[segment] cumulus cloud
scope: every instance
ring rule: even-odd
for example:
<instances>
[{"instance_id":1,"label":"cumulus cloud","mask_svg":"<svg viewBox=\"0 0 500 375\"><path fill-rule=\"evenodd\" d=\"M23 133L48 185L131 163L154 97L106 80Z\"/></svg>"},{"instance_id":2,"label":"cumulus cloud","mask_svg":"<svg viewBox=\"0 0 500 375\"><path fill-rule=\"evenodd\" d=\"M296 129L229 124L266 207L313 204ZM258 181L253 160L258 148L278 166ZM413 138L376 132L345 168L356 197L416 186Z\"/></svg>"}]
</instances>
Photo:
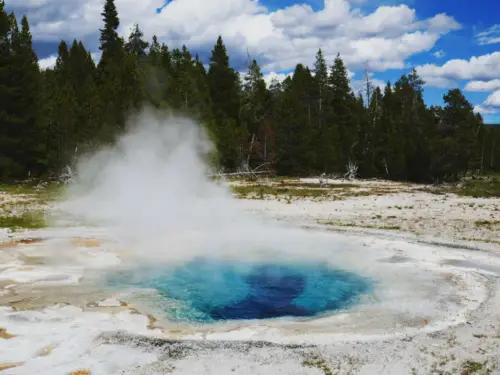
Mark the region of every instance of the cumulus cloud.
<instances>
[{"instance_id":1,"label":"cumulus cloud","mask_svg":"<svg viewBox=\"0 0 500 375\"><path fill-rule=\"evenodd\" d=\"M282 82L288 77L289 77L293 76L293 72L287 73L280 73L274 72L270 72L264 75L264 79L266 83L267 87L271 87L270 86L274 79L275 80Z\"/></svg>"},{"instance_id":2,"label":"cumulus cloud","mask_svg":"<svg viewBox=\"0 0 500 375\"><path fill-rule=\"evenodd\" d=\"M40 59L38 63L41 70L42 69L43 70L52 68L55 66L57 58L57 55L53 55L46 57L47 58Z\"/></svg>"},{"instance_id":3,"label":"cumulus cloud","mask_svg":"<svg viewBox=\"0 0 500 375\"><path fill-rule=\"evenodd\" d=\"M366 79L366 72L364 76L357 79L352 79L355 77L351 76L351 80L350 84L353 91L357 96L360 92L365 98L366 94L366 88L367 84ZM374 77L374 72L368 72L368 75L371 87L371 91L378 87L383 91L385 90L386 82L383 81Z\"/></svg>"},{"instance_id":4,"label":"cumulus cloud","mask_svg":"<svg viewBox=\"0 0 500 375\"><path fill-rule=\"evenodd\" d=\"M480 45L484 45L500 43L500 24L496 24L498 25L494 25L482 32L480 32L475 35L477 41Z\"/></svg>"},{"instance_id":5,"label":"cumulus cloud","mask_svg":"<svg viewBox=\"0 0 500 375\"><path fill-rule=\"evenodd\" d=\"M474 112L479 113L483 115L487 115L500 113L500 110L498 109L493 108L489 108L483 105L476 105L474 108Z\"/></svg>"},{"instance_id":6,"label":"cumulus cloud","mask_svg":"<svg viewBox=\"0 0 500 375\"><path fill-rule=\"evenodd\" d=\"M493 91L498 90L500 89L500 79L492 79L494 80L486 81L472 81L468 82L464 88L465 91L478 92L489 92Z\"/></svg>"},{"instance_id":7,"label":"cumulus cloud","mask_svg":"<svg viewBox=\"0 0 500 375\"><path fill-rule=\"evenodd\" d=\"M475 111L484 114L493 114L500 113L500 89L494 92L488 96L484 103L475 107Z\"/></svg>"},{"instance_id":8,"label":"cumulus cloud","mask_svg":"<svg viewBox=\"0 0 500 375\"><path fill-rule=\"evenodd\" d=\"M480 56L472 56L469 60L459 59L450 60L441 66L433 64L427 64L419 66L416 69L429 86L444 87L450 87L456 85L459 80L483 80L487 81L500 78L500 71L498 68L500 65L500 52L493 52L493 53Z\"/></svg>"},{"instance_id":9,"label":"cumulus cloud","mask_svg":"<svg viewBox=\"0 0 500 375\"><path fill-rule=\"evenodd\" d=\"M391 68L404 68L406 59L415 54L431 50L441 35L461 27L453 18L445 14L439 14L427 19L418 19L415 11L406 5L392 6L381 6L371 13L365 14L352 6L352 2L347 0L324 0L324 7L318 11L305 4L299 4L272 11L256 0L173 0L164 6L165 0L116 0L121 22L120 33L126 37L134 23L139 23L148 39L155 33L160 40L171 46L186 44L189 48L208 52L220 33L223 37L232 57L245 56L247 49L258 61L266 72L290 70L299 62L312 66L316 52L320 46L330 63L339 51L350 69L363 68L367 63L372 71L380 71ZM90 48L97 49L97 33L101 23L102 0L16 0L14 7L28 14L35 39L47 41L57 41L69 35L84 40ZM155 10L162 7L162 11L158 15Z\"/></svg>"},{"instance_id":10,"label":"cumulus cloud","mask_svg":"<svg viewBox=\"0 0 500 375\"><path fill-rule=\"evenodd\" d=\"M484 105L488 107L495 107L500 108L500 90L495 91L495 92L488 96L489 97L485 100Z\"/></svg>"}]
</instances>

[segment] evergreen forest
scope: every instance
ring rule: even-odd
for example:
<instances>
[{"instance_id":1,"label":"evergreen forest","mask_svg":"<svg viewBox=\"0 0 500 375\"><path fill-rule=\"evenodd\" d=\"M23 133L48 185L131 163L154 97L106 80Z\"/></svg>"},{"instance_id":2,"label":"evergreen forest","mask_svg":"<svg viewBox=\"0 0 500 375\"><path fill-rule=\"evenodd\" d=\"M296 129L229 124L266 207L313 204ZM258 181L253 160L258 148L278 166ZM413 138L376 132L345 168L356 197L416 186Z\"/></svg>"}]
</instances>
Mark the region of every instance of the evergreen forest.
<instances>
[{"instance_id":1,"label":"evergreen forest","mask_svg":"<svg viewBox=\"0 0 500 375\"><path fill-rule=\"evenodd\" d=\"M106 0L102 13L102 28L100 32L101 59L97 64L81 41L60 42L54 68L40 69L27 17L18 18L7 12L4 0L0 0L0 182L31 178L49 178L74 162L82 154L112 143L124 130L127 118L132 111L147 105L192 118L205 126L216 145L218 168L229 172L268 164L277 175L294 176L345 173L347 164L357 165L359 177L422 182L456 181L466 174L474 174L500 170L500 126L488 126L459 89L448 90L441 106L427 106L423 99L424 82L413 69L394 82L388 82L383 91L366 80L366 89L359 93L353 92L346 67L340 55L327 62L320 48L313 66L296 65L294 73L282 82L275 80L267 86L257 60L249 58L247 73L243 76L233 69L222 36L216 40L209 61L202 61L185 47L172 49L155 38L146 41L138 24L126 39L118 35L119 15L113 0Z\"/></svg>"}]
</instances>

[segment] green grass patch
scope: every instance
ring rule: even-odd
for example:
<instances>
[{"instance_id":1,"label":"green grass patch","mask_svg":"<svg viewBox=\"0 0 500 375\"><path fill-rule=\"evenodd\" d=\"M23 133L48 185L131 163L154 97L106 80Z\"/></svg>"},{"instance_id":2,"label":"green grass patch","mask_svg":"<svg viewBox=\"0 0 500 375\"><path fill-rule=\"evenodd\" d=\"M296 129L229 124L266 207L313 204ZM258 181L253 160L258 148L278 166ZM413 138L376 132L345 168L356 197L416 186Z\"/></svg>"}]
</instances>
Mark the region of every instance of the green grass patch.
<instances>
[{"instance_id":1,"label":"green grass patch","mask_svg":"<svg viewBox=\"0 0 500 375\"><path fill-rule=\"evenodd\" d=\"M341 189L360 188L359 184L344 183L334 184L329 184L321 185L317 183L291 182L293 181L283 181L278 185L281 187L292 187L306 189Z\"/></svg>"},{"instance_id":2,"label":"green grass patch","mask_svg":"<svg viewBox=\"0 0 500 375\"><path fill-rule=\"evenodd\" d=\"M0 191L12 195L21 195L25 196L30 199L35 199L42 202L45 201L52 201L58 198L61 194L65 186L63 184L55 183L49 183L40 188L38 185L30 184L16 184L12 185L4 184L0 184Z\"/></svg>"},{"instance_id":3,"label":"green grass patch","mask_svg":"<svg viewBox=\"0 0 500 375\"><path fill-rule=\"evenodd\" d=\"M461 196L465 196L477 198L489 198L500 197L500 174L491 174L493 175L482 176L475 179L468 179L459 187L457 186L441 185L434 187L426 187L417 190L438 195L443 195L448 193L452 193Z\"/></svg>"},{"instance_id":4,"label":"green grass patch","mask_svg":"<svg viewBox=\"0 0 500 375\"><path fill-rule=\"evenodd\" d=\"M334 375L333 371L325 360L316 356L315 356L310 359L303 361L302 365L307 367L311 367L316 368L323 372L324 374L325 375Z\"/></svg>"},{"instance_id":5,"label":"green grass patch","mask_svg":"<svg viewBox=\"0 0 500 375\"><path fill-rule=\"evenodd\" d=\"M473 334L473 337L480 339L481 338L485 338L489 337L485 334Z\"/></svg>"},{"instance_id":6,"label":"green grass patch","mask_svg":"<svg viewBox=\"0 0 500 375\"><path fill-rule=\"evenodd\" d=\"M262 199L266 196L277 196L300 197L324 197L329 195L329 190L325 189L320 189L319 187L315 189L307 188L301 188L281 187L262 185L246 185L242 186L233 186L232 191L240 197L246 197L250 195L256 196Z\"/></svg>"},{"instance_id":7,"label":"green grass patch","mask_svg":"<svg viewBox=\"0 0 500 375\"><path fill-rule=\"evenodd\" d=\"M8 215L0 216L0 228L8 228L13 230L20 229L38 229L47 227L45 216L43 211L34 211L32 212L26 212L19 215Z\"/></svg>"},{"instance_id":8,"label":"green grass patch","mask_svg":"<svg viewBox=\"0 0 500 375\"><path fill-rule=\"evenodd\" d=\"M346 190L343 194L344 196L355 197L377 196L381 196L386 195L393 193L394 193L394 190L383 188L378 188L374 187L372 188L368 188L368 190Z\"/></svg>"},{"instance_id":9,"label":"green grass patch","mask_svg":"<svg viewBox=\"0 0 500 375\"><path fill-rule=\"evenodd\" d=\"M462 188L456 188L452 189L452 192L458 195L465 196L469 196L479 198L483 198L500 197L500 176L498 175L487 177L482 177L479 179L471 180L467 180Z\"/></svg>"},{"instance_id":10,"label":"green grass patch","mask_svg":"<svg viewBox=\"0 0 500 375\"><path fill-rule=\"evenodd\" d=\"M491 229L491 227L496 225L500 225L500 220L478 220L476 221L475 222L475 226L478 227L486 227L490 229Z\"/></svg>"},{"instance_id":11,"label":"green grass patch","mask_svg":"<svg viewBox=\"0 0 500 375\"><path fill-rule=\"evenodd\" d=\"M460 374L461 375L482 374L491 374L493 370L486 368L487 362L487 361L481 363L481 362L472 361L468 360L462 364L462 368Z\"/></svg>"}]
</instances>

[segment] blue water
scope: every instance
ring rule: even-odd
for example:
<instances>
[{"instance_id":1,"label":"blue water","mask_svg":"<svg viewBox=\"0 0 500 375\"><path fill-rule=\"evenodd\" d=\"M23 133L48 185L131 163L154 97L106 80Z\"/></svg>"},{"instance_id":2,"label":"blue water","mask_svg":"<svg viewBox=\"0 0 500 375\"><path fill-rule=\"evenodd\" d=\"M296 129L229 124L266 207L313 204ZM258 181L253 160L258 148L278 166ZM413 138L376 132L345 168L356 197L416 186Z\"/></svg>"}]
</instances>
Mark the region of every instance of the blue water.
<instances>
[{"instance_id":1,"label":"blue water","mask_svg":"<svg viewBox=\"0 0 500 375\"><path fill-rule=\"evenodd\" d=\"M171 320L184 322L188 321L205 323L224 320L257 319L275 318L288 316L303 317L310 317L337 310L346 309L356 303L359 296L370 291L371 281L353 273L331 268L323 264L271 263L232 262L204 259L199 259L176 267L168 267L128 270L114 275L108 280L111 285L119 287L155 288L169 303L162 304Z\"/></svg>"}]
</instances>

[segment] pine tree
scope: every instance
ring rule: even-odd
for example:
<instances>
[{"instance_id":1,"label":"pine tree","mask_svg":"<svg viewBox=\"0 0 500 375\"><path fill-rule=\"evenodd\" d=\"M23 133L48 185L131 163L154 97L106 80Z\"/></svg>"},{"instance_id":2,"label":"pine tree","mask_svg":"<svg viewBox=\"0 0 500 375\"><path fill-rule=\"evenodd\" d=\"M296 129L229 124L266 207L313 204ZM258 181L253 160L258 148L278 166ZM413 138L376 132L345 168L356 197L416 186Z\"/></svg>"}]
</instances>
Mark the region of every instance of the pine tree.
<instances>
[{"instance_id":1,"label":"pine tree","mask_svg":"<svg viewBox=\"0 0 500 375\"><path fill-rule=\"evenodd\" d=\"M214 122L217 124L214 130L217 141L220 154L220 160L223 167L231 169L237 168L242 161L243 151L247 147L244 129L239 127L240 111L239 79L238 75L229 65L229 58L224 44L220 35L210 57L210 65L207 77L208 79L214 111Z\"/></svg>"},{"instance_id":2,"label":"pine tree","mask_svg":"<svg viewBox=\"0 0 500 375\"><path fill-rule=\"evenodd\" d=\"M363 124L362 130L359 135L360 155L360 174L368 176L380 176L383 172L385 168L383 160L386 156L384 153L384 148L386 145L383 138L383 127L382 123L383 113L383 97L380 88L376 87L374 91L370 95L370 101ZM363 99L360 95L360 107L363 103Z\"/></svg>"},{"instance_id":3,"label":"pine tree","mask_svg":"<svg viewBox=\"0 0 500 375\"><path fill-rule=\"evenodd\" d=\"M149 43L142 39L143 33L137 24L135 24L127 42L124 46L125 53L123 58L122 67L122 80L121 93L124 103L125 112L127 113L139 108L142 103L143 99L147 97L148 85L147 76L150 72L145 65L148 62L146 58Z\"/></svg>"},{"instance_id":4,"label":"pine tree","mask_svg":"<svg viewBox=\"0 0 500 375\"><path fill-rule=\"evenodd\" d=\"M158 107L162 106L165 101L168 88L168 83L171 73L170 58L170 54L167 46L161 46L156 35L154 35L147 55L144 76L144 82L145 100L150 103ZM165 56L166 54L168 57L168 64L164 64Z\"/></svg>"},{"instance_id":5,"label":"pine tree","mask_svg":"<svg viewBox=\"0 0 500 375\"><path fill-rule=\"evenodd\" d=\"M81 152L92 150L97 146L97 141L96 137L98 133L101 109L102 104L100 100L98 89L96 82L95 75L88 75L84 84L81 90L83 101L79 104L81 108L83 117L78 138L79 142L78 147Z\"/></svg>"},{"instance_id":6,"label":"pine tree","mask_svg":"<svg viewBox=\"0 0 500 375\"><path fill-rule=\"evenodd\" d=\"M430 154L429 144L426 135L432 130L429 126L432 122L431 116L423 100L423 88L424 82L418 75L414 68L408 75L404 74L395 84L395 99L397 104L396 117L396 125L399 130L401 139L404 143L405 163L405 179L413 181L424 181L430 178L429 172Z\"/></svg>"},{"instance_id":7,"label":"pine tree","mask_svg":"<svg viewBox=\"0 0 500 375\"><path fill-rule=\"evenodd\" d=\"M211 88L212 98L216 112L216 116L221 117L226 117L236 122L239 120L239 112L238 75L229 65L229 58L224 44L220 35L212 52L208 74L208 77Z\"/></svg>"},{"instance_id":8,"label":"pine tree","mask_svg":"<svg viewBox=\"0 0 500 375\"><path fill-rule=\"evenodd\" d=\"M119 25L119 19L117 10L115 5L114 0L106 0L103 11L101 15L103 18L104 24L104 28L100 30L100 46L99 48L102 52L101 62L106 63L110 54L112 56L119 52L121 45L121 41L116 30L118 29Z\"/></svg>"},{"instance_id":9,"label":"pine tree","mask_svg":"<svg viewBox=\"0 0 500 375\"><path fill-rule=\"evenodd\" d=\"M339 151L339 137L337 125L334 123L332 104L332 91L329 85L329 77L327 64L321 49L316 53L316 60L314 66L314 70L315 74L311 96L311 121L313 129L310 129L310 136L314 138L312 144L314 145L317 163L314 168L319 172L326 172L330 173L337 170Z\"/></svg>"},{"instance_id":10,"label":"pine tree","mask_svg":"<svg viewBox=\"0 0 500 375\"><path fill-rule=\"evenodd\" d=\"M247 75L245 75L242 95L241 118L251 136L250 155L248 155L249 164L254 164L259 165L267 161L270 155L269 154L268 142L273 131L269 122L270 110L270 94L267 89L260 67L255 59L249 65Z\"/></svg>"},{"instance_id":11,"label":"pine tree","mask_svg":"<svg viewBox=\"0 0 500 375\"><path fill-rule=\"evenodd\" d=\"M19 165L15 166L15 162L11 154L16 146L16 140L12 134L13 126L11 123L11 118L12 88L11 71L14 63L12 59L10 35L11 31L11 20L5 9L5 4L3 0L0 0L0 97L2 98L0 101L0 150L3 150L0 154L0 179L7 179L11 174L15 173L15 169L20 169Z\"/></svg>"},{"instance_id":12,"label":"pine tree","mask_svg":"<svg viewBox=\"0 0 500 375\"><path fill-rule=\"evenodd\" d=\"M79 111L77 93L80 88L78 79L80 71L77 65L81 62L79 54L79 50L78 43L73 43L71 50L69 50L66 42L61 41L58 48L58 56L54 70L45 71L43 75L43 85L44 89L40 123L45 135L49 154L47 158L49 164L54 170L59 170L69 164L75 156L75 151L77 143L77 126L83 126L78 115L83 116ZM76 55L72 57L70 51L71 51Z\"/></svg>"},{"instance_id":13,"label":"pine tree","mask_svg":"<svg viewBox=\"0 0 500 375\"><path fill-rule=\"evenodd\" d=\"M156 65L160 65L162 51L161 46L156 35L153 35L151 46L148 52L149 63L152 64Z\"/></svg>"},{"instance_id":14,"label":"pine tree","mask_svg":"<svg viewBox=\"0 0 500 375\"><path fill-rule=\"evenodd\" d=\"M10 96L10 112L11 134L16 140L18 148L12 150L12 158L18 164L23 166L21 174L39 175L43 169L39 162L37 139L39 132L37 127L38 101L41 79L37 56L32 47L32 38L27 17L23 16L21 22L21 29L19 30L14 16L11 16L13 29L11 39L12 66L10 72L11 87Z\"/></svg>"},{"instance_id":15,"label":"pine tree","mask_svg":"<svg viewBox=\"0 0 500 375\"><path fill-rule=\"evenodd\" d=\"M481 162L481 146L480 141L483 129L482 118L475 115L473 106L467 101L460 89L451 89L443 98L445 103L445 107L437 110L438 123L437 132L434 143L433 162L431 169L436 179L441 180L456 180L464 173L472 169L479 169Z\"/></svg>"},{"instance_id":16,"label":"pine tree","mask_svg":"<svg viewBox=\"0 0 500 375\"><path fill-rule=\"evenodd\" d=\"M104 85L106 80L110 80L119 76L120 76L120 65L123 60L124 54L124 44L123 39L118 36L117 30L119 26L119 19L114 0L106 0L102 14L104 24L104 28L100 30L100 44L99 48L102 52L101 58L98 65L100 78L101 81Z\"/></svg>"},{"instance_id":17,"label":"pine tree","mask_svg":"<svg viewBox=\"0 0 500 375\"><path fill-rule=\"evenodd\" d=\"M325 117L324 113L329 109L324 107L328 105L329 94L328 85L328 69L326 61L324 57L321 49L320 48L316 56L315 67L315 99L317 102L318 122L318 126L320 129L323 123L324 123Z\"/></svg>"},{"instance_id":18,"label":"pine tree","mask_svg":"<svg viewBox=\"0 0 500 375\"><path fill-rule=\"evenodd\" d=\"M108 143L112 142L116 134L124 129L126 113L133 98L130 97L130 93L133 89L129 86L130 82L127 76L130 72L130 66L132 62L126 58L123 39L118 36L117 30L119 26L119 19L114 0L106 0L103 10L102 15L104 23L104 28L100 30L100 48L102 55L98 67L98 73L100 97L107 105L103 107L102 112L100 133L98 137L103 143Z\"/></svg>"},{"instance_id":19,"label":"pine tree","mask_svg":"<svg viewBox=\"0 0 500 375\"><path fill-rule=\"evenodd\" d=\"M195 64L193 72L195 87L195 95L193 99L196 104L196 112L200 121L207 122L213 119L213 107L210 95L210 88L208 82L207 73L203 64L200 60L198 55L196 55L195 60Z\"/></svg>"},{"instance_id":20,"label":"pine tree","mask_svg":"<svg viewBox=\"0 0 500 375\"><path fill-rule=\"evenodd\" d=\"M139 58L143 58L147 55L147 51L146 51L149 46L148 42L142 39L144 35L138 24L135 24L129 36L128 42L125 45L125 50L129 53Z\"/></svg>"},{"instance_id":21,"label":"pine tree","mask_svg":"<svg viewBox=\"0 0 500 375\"><path fill-rule=\"evenodd\" d=\"M343 168L354 156L354 149L356 145L356 135L358 131L357 127L358 125L353 116L353 108L356 107L356 99L350 87L350 81L348 77L347 70L339 54L337 56L332 67L329 81L332 97L331 102L332 116L329 120L333 122L338 129L339 138L341 141L340 145L334 145L340 148L340 163L339 168Z\"/></svg>"},{"instance_id":22,"label":"pine tree","mask_svg":"<svg viewBox=\"0 0 500 375\"><path fill-rule=\"evenodd\" d=\"M280 120L276 142L278 157L278 173L286 175L302 175L312 173L316 160L316 151L313 141L314 138L310 119L311 97L311 88L313 85L313 79L309 69L298 63L295 69L292 79L287 78L283 84L284 88L283 97L280 110Z\"/></svg>"},{"instance_id":23,"label":"pine tree","mask_svg":"<svg viewBox=\"0 0 500 375\"><path fill-rule=\"evenodd\" d=\"M382 114L381 123L384 127L385 141L387 145L385 153L382 160L383 168L385 172L384 177L390 179L400 180L405 178L406 173L405 144L405 139L399 122L397 119L401 111L398 106L398 102L396 95L390 82L387 82L384 92L382 106Z\"/></svg>"}]
</instances>

